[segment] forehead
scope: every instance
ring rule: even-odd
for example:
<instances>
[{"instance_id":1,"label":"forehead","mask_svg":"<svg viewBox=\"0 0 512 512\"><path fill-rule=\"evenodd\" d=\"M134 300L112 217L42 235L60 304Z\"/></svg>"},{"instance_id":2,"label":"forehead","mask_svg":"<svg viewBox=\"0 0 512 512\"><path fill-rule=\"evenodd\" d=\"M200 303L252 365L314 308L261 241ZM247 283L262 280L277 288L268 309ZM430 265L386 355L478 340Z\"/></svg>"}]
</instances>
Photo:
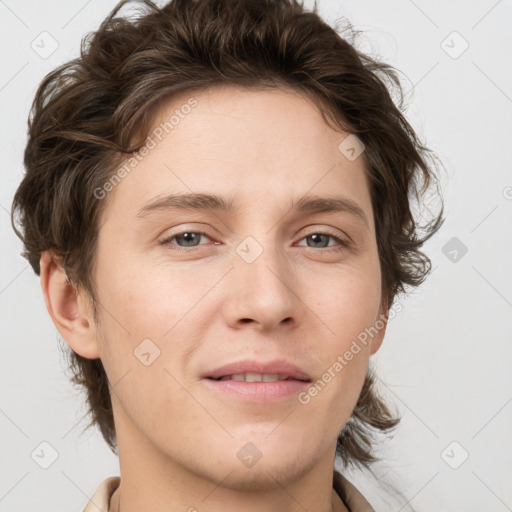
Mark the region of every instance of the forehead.
<instances>
[{"instance_id":1,"label":"forehead","mask_svg":"<svg viewBox=\"0 0 512 512\"><path fill-rule=\"evenodd\" d=\"M186 131L185 125L191 130L197 130L198 140L204 140L207 135L209 140L214 140L218 143L223 140L233 148L234 140L227 140L226 135L238 135L237 142L243 137L247 142L244 149L251 145L250 137L259 143L267 142L266 148L274 148L280 142L284 151L288 142L309 138L313 144L323 137L328 144L332 138L339 137L339 133L327 125L323 119L317 103L305 93L286 86L279 87L257 86L242 86L225 83L218 83L197 91L182 92L161 102L151 110L150 116L152 123L151 133L172 119L172 132L177 136L179 132L184 135ZM194 107L189 110L186 106L194 101ZM215 130L207 132L215 124Z\"/></svg>"},{"instance_id":2,"label":"forehead","mask_svg":"<svg viewBox=\"0 0 512 512\"><path fill-rule=\"evenodd\" d=\"M364 154L352 161L345 157L338 147L349 134L328 127L318 107L310 98L294 90L242 88L231 85L221 84L206 89L179 93L154 107L150 113L151 123L146 146L151 147L110 194L109 200L125 211L132 211L135 216L145 204L160 195L175 193L209 193L238 198L236 205L254 205L260 207L274 198L284 205L311 192L317 196L327 193L340 194L357 199L363 209L371 208L365 171Z\"/></svg>"}]
</instances>

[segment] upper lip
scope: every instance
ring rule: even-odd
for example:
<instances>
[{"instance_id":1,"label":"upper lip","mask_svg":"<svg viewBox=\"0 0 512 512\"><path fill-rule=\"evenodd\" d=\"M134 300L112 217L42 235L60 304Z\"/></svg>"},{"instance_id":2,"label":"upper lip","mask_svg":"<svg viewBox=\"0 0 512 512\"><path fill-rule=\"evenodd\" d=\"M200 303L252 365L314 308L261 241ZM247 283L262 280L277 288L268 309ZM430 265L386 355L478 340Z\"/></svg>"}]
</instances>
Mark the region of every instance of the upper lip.
<instances>
[{"instance_id":1,"label":"upper lip","mask_svg":"<svg viewBox=\"0 0 512 512\"><path fill-rule=\"evenodd\" d=\"M262 374L276 374L297 380L310 381L309 375L296 365L283 359L269 361L243 360L230 363L204 374L202 378L219 378L239 374L253 373Z\"/></svg>"}]
</instances>

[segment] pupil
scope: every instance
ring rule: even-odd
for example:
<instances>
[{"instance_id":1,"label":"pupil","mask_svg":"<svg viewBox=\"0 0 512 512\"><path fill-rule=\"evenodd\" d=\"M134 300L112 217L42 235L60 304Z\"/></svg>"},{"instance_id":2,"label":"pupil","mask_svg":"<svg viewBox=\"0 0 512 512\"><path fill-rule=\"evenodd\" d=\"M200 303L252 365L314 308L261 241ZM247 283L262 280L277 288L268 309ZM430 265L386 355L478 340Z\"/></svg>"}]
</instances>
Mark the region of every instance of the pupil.
<instances>
[{"instance_id":1,"label":"pupil","mask_svg":"<svg viewBox=\"0 0 512 512\"><path fill-rule=\"evenodd\" d=\"M194 237L196 237L196 235L197 234L188 232L181 235L181 238L185 239L186 244L187 243L194 242Z\"/></svg>"},{"instance_id":2,"label":"pupil","mask_svg":"<svg viewBox=\"0 0 512 512\"><path fill-rule=\"evenodd\" d=\"M319 238L323 237L325 235L319 234L313 234L315 235L311 235L311 239L312 238L314 243L318 243L319 242Z\"/></svg>"}]
</instances>

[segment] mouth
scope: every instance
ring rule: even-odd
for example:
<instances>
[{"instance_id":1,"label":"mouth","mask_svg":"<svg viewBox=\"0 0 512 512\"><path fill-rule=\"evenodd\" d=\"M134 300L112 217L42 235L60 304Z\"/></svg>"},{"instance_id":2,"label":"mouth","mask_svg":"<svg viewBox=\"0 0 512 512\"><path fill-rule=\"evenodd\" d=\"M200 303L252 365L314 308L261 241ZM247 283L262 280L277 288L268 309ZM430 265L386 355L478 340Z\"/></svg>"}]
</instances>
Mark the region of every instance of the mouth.
<instances>
[{"instance_id":1,"label":"mouth","mask_svg":"<svg viewBox=\"0 0 512 512\"><path fill-rule=\"evenodd\" d=\"M309 385L310 380L302 380L284 375L274 374L261 374L247 373L241 374L225 375L217 378L211 377L204 378L203 381L208 388L219 396L229 399L229 404L233 404L233 399L242 403L267 404L296 400L297 395L305 390Z\"/></svg>"},{"instance_id":2,"label":"mouth","mask_svg":"<svg viewBox=\"0 0 512 512\"><path fill-rule=\"evenodd\" d=\"M250 360L249 359L229 363L203 374L202 378L219 381L260 382L272 382L290 380L305 382L311 382L310 376L297 365L285 359L278 359L270 361L266 361Z\"/></svg>"},{"instance_id":3,"label":"mouth","mask_svg":"<svg viewBox=\"0 0 512 512\"><path fill-rule=\"evenodd\" d=\"M202 375L203 381L207 387L221 397L248 403L273 403L293 400L299 393L304 391L312 380L310 375L297 365L286 359L277 359L269 361L262 361L245 359L229 363Z\"/></svg>"},{"instance_id":4,"label":"mouth","mask_svg":"<svg viewBox=\"0 0 512 512\"><path fill-rule=\"evenodd\" d=\"M244 374L238 374L226 375L219 377L207 377L208 379L216 381L228 381L249 382L253 383L258 382L267 382L290 381L310 382L310 379L301 379L292 377L287 375L272 374L246 373Z\"/></svg>"}]
</instances>

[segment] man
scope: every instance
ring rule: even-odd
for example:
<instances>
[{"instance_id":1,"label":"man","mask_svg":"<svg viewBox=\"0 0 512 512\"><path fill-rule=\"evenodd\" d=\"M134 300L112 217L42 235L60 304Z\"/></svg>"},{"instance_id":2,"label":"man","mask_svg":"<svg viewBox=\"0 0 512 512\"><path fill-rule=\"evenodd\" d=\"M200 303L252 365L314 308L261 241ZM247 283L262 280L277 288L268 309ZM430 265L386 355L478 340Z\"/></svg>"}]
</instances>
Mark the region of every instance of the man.
<instances>
[{"instance_id":1,"label":"man","mask_svg":"<svg viewBox=\"0 0 512 512\"><path fill-rule=\"evenodd\" d=\"M82 373L79 380L87 389L91 414L110 447L119 453L121 476L106 479L84 511L298 511L331 512L373 510L363 496L333 467L337 456L345 467L372 463L370 428L386 431L398 423L374 392L369 358L381 347L393 299L405 284L418 285L429 270L429 259L418 249L441 226L441 213L422 240L410 227L409 196L414 179L422 178L427 186L434 178L413 132L370 67L392 75L392 71L356 51L316 15L293 1L174 0L161 9L146 1L149 11L133 22L115 17L121 2L100 28L81 57L48 75L37 93L25 157L27 173L15 196L13 211L19 211L27 257L40 277L47 309Z\"/></svg>"}]
</instances>

